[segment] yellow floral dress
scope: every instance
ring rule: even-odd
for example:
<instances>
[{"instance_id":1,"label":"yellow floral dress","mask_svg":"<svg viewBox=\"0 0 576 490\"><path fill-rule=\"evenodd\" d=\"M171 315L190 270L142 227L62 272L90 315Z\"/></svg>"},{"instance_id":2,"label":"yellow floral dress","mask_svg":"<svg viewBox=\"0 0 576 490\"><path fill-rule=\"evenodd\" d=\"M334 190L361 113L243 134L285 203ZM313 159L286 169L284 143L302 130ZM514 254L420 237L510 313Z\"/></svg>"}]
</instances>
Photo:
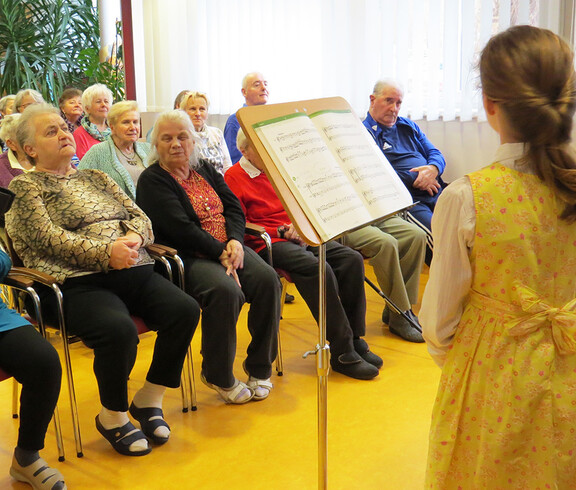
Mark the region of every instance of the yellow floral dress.
<instances>
[{"instance_id":1,"label":"yellow floral dress","mask_svg":"<svg viewBox=\"0 0 576 490\"><path fill-rule=\"evenodd\" d=\"M473 273L472 289L445 363L433 412L426 480L426 488L499 489L576 489L576 273L576 224L570 225L558 217L562 204L536 177L496 163L469 176L475 201L476 230L471 258Z\"/></svg>"}]
</instances>

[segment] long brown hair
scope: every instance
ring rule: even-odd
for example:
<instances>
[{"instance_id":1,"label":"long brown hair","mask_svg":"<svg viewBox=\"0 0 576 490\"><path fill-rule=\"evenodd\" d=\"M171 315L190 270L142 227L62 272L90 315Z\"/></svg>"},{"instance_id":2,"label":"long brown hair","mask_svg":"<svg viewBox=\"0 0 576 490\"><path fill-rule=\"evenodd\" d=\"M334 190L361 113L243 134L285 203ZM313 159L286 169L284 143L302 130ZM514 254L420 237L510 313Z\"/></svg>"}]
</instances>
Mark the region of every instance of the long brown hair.
<instances>
[{"instance_id":1,"label":"long brown hair","mask_svg":"<svg viewBox=\"0 0 576 490\"><path fill-rule=\"evenodd\" d=\"M565 207L560 216L570 222L576 221L576 157L570 145L573 116L576 109L576 79L574 71L574 55L568 44L550 30L523 25L512 27L490 39L482 52L480 60L480 75L483 92L487 98L499 104L511 127L517 140L528 143L528 149L523 162L544 182L556 190Z\"/></svg>"}]
</instances>

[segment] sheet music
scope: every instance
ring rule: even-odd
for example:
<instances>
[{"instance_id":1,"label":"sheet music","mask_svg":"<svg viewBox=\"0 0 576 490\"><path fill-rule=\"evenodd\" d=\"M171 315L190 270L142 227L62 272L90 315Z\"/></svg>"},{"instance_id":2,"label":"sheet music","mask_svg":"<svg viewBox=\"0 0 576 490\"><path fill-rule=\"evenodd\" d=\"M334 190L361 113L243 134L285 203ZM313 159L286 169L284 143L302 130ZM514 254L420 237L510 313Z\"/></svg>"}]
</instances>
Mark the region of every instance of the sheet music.
<instances>
[{"instance_id":1,"label":"sheet music","mask_svg":"<svg viewBox=\"0 0 576 490\"><path fill-rule=\"evenodd\" d=\"M310 118L328 145L334 157L338 160L356 191L372 215L373 219L391 214L405 206L412 204L412 197L398 176L365 128L351 111L336 111L328 110L311 114Z\"/></svg>"},{"instance_id":2,"label":"sheet music","mask_svg":"<svg viewBox=\"0 0 576 490\"><path fill-rule=\"evenodd\" d=\"M255 131L276 163L277 167L301 205L306 211L322 239L327 240L363 223L370 221L371 217L364 201L351 184L345 171L334 158L333 154L309 117L303 113L296 113L287 116L255 125Z\"/></svg>"}]
</instances>

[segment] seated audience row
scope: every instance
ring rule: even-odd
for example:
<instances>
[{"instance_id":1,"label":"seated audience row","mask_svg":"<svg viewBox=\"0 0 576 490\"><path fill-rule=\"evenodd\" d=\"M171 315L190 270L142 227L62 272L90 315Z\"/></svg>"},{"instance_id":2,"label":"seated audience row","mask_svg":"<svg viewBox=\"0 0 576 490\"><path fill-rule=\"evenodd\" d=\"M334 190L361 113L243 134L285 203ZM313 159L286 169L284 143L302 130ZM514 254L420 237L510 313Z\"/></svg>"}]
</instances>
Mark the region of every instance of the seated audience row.
<instances>
[{"instance_id":1,"label":"seated audience row","mask_svg":"<svg viewBox=\"0 0 576 490\"><path fill-rule=\"evenodd\" d=\"M7 214L7 229L25 264L53 275L61 282L65 300L65 316L70 332L79 336L94 352L94 366L102 407L96 418L96 427L120 454L141 455L151 452L149 440L159 445L167 441L171 431L162 414L162 399L166 387L177 387L184 357L202 310L202 380L228 403L243 403L268 397L273 386L270 379L277 348L281 287L276 273L257 252L244 246L245 211L250 216L255 206L274 207L272 232L275 264L288 271L317 320L317 249L304 246L275 194L268 195L265 203L250 202L247 185L263 185L253 193L261 197L272 188L256 177L266 178L245 139L239 145L243 154L241 165L232 168L226 178L243 201L230 191L221 174L232 164L221 133L205 125L209 103L206 95L192 91L182 95L182 110L161 114L152 132L153 155L148 144L139 143L140 116L136 102L124 101L111 106L111 95L104 85L91 87L83 93L84 104L78 104L79 93L71 90L62 95L61 113L28 94L16 99L17 107L25 106L23 115L5 121L6 140L12 145L9 164L22 159L20 171L35 169L9 183L16 196L14 208ZM328 337L331 344L333 369L356 379L370 379L377 376L383 360L371 352L363 337L365 330L365 307L363 257L349 248L333 242L328 245ZM158 331L154 357L145 383L129 404L126 384L136 356L137 334L130 314L141 316L152 330ZM153 271L152 262L144 247L152 241L152 226L158 241L177 248L185 259L187 295ZM246 384L235 377L233 367L236 348L236 323L244 301L251 303L247 324L252 337L243 366L248 376ZM41 293L49 316L54 316L56 305L49 291ZM86 149L79 171L72 162L78 146ZM128 413L140 424L141 430L132 425ZM152 221L132 201L135 197ZM233 184L244 173L248 180ZM69 131L81 121L73 136ZM82 119L82 105L87 115Z\"/></svg>"},{"instance_id":2,"label":"seated audience row","mask_svg":"<svg viewBox=\"0 0 576 490\"><path fill-rule=\"evenodd\" d=\"M370 110L364 123L415 199L422 198L408 213L413 223L409 223L399 217L392 217L343 236L342 242L367 257L374 268L380 288L404 314L400 314L387 306L382 313L383 322L388 324L391 332L411 342L424 342L421 331L413 326L419 326L418 319L411 308L418 300L419 278L423 263L431 260L432 241L430 231L430 221L433 208L441 188L441 179L435 180L444 170L445 162L439 151L434 148L413 122L401 118L413 130L414 134L405 131L398 138L395 127L402 100L402 91L393 81L379 81L370 97ZM246 74L242 82L242 94L246 101L245 106L265 105L269 97L268 82L260 72ZM224 131L225 139L234 164L243 156L236 140L240 126L235 113L228 118ZM387 132L394 135L383 141L382 133ZM402 173L395 160L401 163L406 175ZM423 190L427 196L422 197Z\"/></svg>"},{"instance_id":3,"label":"seated audience row","mask_svg":"<svg viewBox=\"0 0 576 490\"><path fill-rule=\"evenodd\" d=\"M136 187L140 175L148 165L148 158L151 148L150 143L138 141L140 134L140 114L137 103L133 101L122 101L112 105L108 114L107 121L110 131L110 137L100 143L93 145L82 158L78 169L97 169L103 171L113 178L116 182L129 197L134 200L136 195Z\"/></svg>"},{"instance_id":4,"label":"seated audience row","mask_svg":"<svg viewBox=\"0 0 576 490\"><path fill-rule=\"evenodd\" d=\"M153 261L144 249L153 239L150 221L117 184L104 173L94 170L77 171L71 163L75 150L74 140L58 110L45 104L37 104L23 112L17 131L17 140L36 169L11 181L10 188L15 194L14 206L6 215L6 226L16 251L26 265L50 274L62 283L65 307L64 314L70 333L77 335L94 351L94 371L97 379L102 407L95 420L97 428L119 453L134 456L149 453L151 449L147 438L157 444L166 443L171 432L162 414L162 400L166 387L179 387L182 365L200 314L197 302L153 270ZM135 361L138 341L137 329L129 314L140 316L151 330L157 331L153 359L144 384L129 405L127 382ZM51 290L42 294L44 313L54 317L56 305ZM137 430L128 417L128 409L142 429Z\"/></svg>"}]
</instances>

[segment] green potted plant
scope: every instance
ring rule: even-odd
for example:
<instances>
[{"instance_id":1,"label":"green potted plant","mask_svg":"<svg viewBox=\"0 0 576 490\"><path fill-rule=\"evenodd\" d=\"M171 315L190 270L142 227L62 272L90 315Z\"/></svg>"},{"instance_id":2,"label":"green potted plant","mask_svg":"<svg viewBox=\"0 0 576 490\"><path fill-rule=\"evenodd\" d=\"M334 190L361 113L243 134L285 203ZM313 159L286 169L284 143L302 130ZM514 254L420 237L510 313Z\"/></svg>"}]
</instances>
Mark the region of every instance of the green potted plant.
<instances>
[{"instance_id":1,"label":"green potted plant","mask_svg":"<svg viewBox=\"0 0 576 490\"><path fill-rule=\"evenodd\" d=\"M98 82L105 83L113 90L115 97L123 97L124 79L122 68L121 52L117 48L116 58L113 63L100 61L98 55L100 46L98 14L91 0L36 0L32 1L10 0L0 0L0 95L16 92L25 86L40 91L46 100L56 103L59 95L66 86L85 87L90 84Z\"/></svg>"}]
</instances>

